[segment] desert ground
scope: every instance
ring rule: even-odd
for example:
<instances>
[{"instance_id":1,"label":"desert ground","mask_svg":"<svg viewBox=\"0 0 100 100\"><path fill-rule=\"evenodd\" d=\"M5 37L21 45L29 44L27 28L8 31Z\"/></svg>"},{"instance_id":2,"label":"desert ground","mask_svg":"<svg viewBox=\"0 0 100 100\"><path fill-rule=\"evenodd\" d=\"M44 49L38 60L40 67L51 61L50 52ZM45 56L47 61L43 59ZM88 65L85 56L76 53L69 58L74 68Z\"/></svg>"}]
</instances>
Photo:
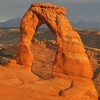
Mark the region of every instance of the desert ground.
<instances>
[{"instance_id":1,"label":"desert ground","mask_svg":"<svg viewBox=\"0 0 100 100\"><path fill-rule=\"evenodd\" d=\"M64 98L60 96L59 97L56 95L62 95L60 89L63 89L65 87L69 88L71 85L71 80L66 80L55 78L57 79L52 79L52 69L56 53L57 48L56 45L56 39L52 32L47 28L39 28L32 40L32 44L31 46L32 52L34 56L34 61L32 67L32 73L30 73L27 71L31 69L21 69L18 67L22 67L21 65L17 66L16 65L14 60L16 56L16 52L17 48L20 38L20 30L16 28L10 28L6 29L0 29L0 74L0 100L6 100L4 97L7 93L7 100L13 100L16 96L14 95L18 95L16 100L22 100L23 97L24 99L25 100L33 100L32 98L32 97L36 97L34 100L41 100L41 97L36 96L38 93L40 96L44 96L50 93L52 95L43 100L52 100L52 96L55 95L55 100L64 100ZM93 79L94 83L98 93L100 99L100 43L100 31L98 30L89 30L73 29L78 32L84 44L84 45L86 52L87 55L90 61L94 72ZM56 87L55 91L51 86L56 85L57 81L58 83L59 88ZM37 87L37 91L34 91L34 86L36 86ZM44 88L45 90L43 94L40 93ZM39 85L41 85L41 83L43 88L40 88ZM62 88L59 84L63 84L63 86ZM13 93L13 88L14 90L16 94ZM45 84L43 80L47 81L45 82ZM9 93L10 90L12 94ZM9 70L12 69L13 69L13 71ZM83 79L83 83L85 82ZM67 83L67 87L66 85L65 83ZM4 91L6 88L6 92ZM80 91L82 89L81 87ZM74 95L73 93L72 97ZM6 66L6 71L5 69ZM24 95L21 94L26 94ZM1 95L2 93L2 97Z\"/></svg>"}]
</instances>

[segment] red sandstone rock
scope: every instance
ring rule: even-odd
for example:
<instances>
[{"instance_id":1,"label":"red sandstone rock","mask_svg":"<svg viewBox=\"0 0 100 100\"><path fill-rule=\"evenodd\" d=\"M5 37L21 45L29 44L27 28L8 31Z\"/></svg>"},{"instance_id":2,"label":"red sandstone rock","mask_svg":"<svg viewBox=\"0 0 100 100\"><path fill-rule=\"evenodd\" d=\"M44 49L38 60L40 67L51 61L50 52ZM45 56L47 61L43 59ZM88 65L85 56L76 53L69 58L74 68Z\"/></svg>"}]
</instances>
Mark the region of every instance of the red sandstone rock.
<instances>
[{"instance_id":1,"label":"red sandstone rock","mask_svg":"<svg viewBox=\"0 0 100 100\"><path fill-rule=\"evenodd\" d=\"M44 80L40 78L34 74L30 71L25 68L24 69L22 65L16 65L14 61L13 60L11 64L10 62L10 65L3 67L5 66L0 66L0 100L97 100L97 96L95 88L92 81L86 78L82 78L74 76L66 75L62 75L60 74L55 76L57 77L48 80Z\"/></svg>"},{"instance_id":2,"label":"red sandstone rock","mask_svg":"<svg viewBox=\"0 0 100 100\"><path fill-rule=\"evenodd\" d=\"M50 100L66 100L64 99L71 100L97 100L97 94L93 83L91 79L93 74L92 68L88 59L86 55L84 47L82 42L77 32L73 31L71 26L68 20L65 16L66 12L66 9L63 7L61 7L46 3L39 3L41 4L36 3L38 4L33 4L29 9L23 18L21 24L21 36L20 43L18 47L16 59L17 63L22 65L25 66L32 66L32 62L34 63L33 57L30 46L31 45L31 41L38 28L41 24L45 24L49 27L56 37L56 40L58 49L57 51L53 69L53 76L54 76L53 80L55 80L55 85L52 84L54 84L52 81L52 80L45 82L47 81L40 82L40 81L31 86L33 86L33 91L38 91L38 94L37 92L34 94L33 92L33 98L38 98L35 100L45 100L43 99ZM61 79L70 80L70 84L69 86L69 82L64 82L66 83L65 85L62 83L64 83L62 80L58 86L59 81L56 81L55 79L57 76L59 80L61 76ZM37 97L41 95L41 99ZM59 92L60 85L62 89L61 88ZM57 91L54 90L55 87ZM70 89L67 91L68 87ZM64 89L62 86L65 86ZM59 97L59 96L63 96L64 97ZM54 96L56 97L52 97L52 95Z\"/></svg>"},{"instance_id":3,"label":"red sandstone rock","mask_svg":"<svg viewBox=\"0 0 100 100\"><path fill-rule=\"evenodd\" d=\"M36 31L40 25L45 23L52 31L57 38L57 44L58 48L55 60L53 71L54 72L66 74L75 75L90 78L92 78L93 73L92 70L90 63L86 55L83 45L79 36L77 32L73 31L71 26L68 20L65 16L66 12L66 10L64 7L54 6L56 5L42 3L40 4L37 3L32 5L24 16L21 23L21 37L16 59L19 64L31 66L33 58L30 47L31 41ZM33 62L34 64L34 61Z\"/></svg>"}]
</instances>

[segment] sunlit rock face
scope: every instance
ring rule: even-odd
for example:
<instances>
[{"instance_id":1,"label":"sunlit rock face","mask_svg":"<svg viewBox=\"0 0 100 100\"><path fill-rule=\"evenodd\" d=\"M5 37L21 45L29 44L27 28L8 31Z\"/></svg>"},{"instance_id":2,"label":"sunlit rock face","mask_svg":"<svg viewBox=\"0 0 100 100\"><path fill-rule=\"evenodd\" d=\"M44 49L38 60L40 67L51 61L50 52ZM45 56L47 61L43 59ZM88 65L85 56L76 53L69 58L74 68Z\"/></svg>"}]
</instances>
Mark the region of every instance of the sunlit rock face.
<instances>
[{"instance_id":1,"label":"sunlit rock face","mask_svg":"<svg viewBox=\"0 0 100 100\"><path fill-rule=\"evenodd\" d=\"M57 46L58 48L54 64L53 72L68 74L73 75L84 76L82 77L92 78L92 69L89 61L86 55L83 45L79 36L76 32L72 30L72 26L70 24L68 20L65 16L66 12L66 9L63 7L56 6L48 3L44 3L38 4L38 3L32 5L24 16L21 22L21 37L19 47L18 45L17 58L16 56L17 63L24 65L28 65L31 66L33 61L34 64L33 57L30 47L31 41L39 26L44 23L49 27L56 37Z\"/></svg>"},{"instance_id":2,"label":"sunlit rock face","mask_svg":"<svg viewBox=\"0 0 100 100\"><path fill-rule=\"evenodd\" d=\"M35 97L35 100L97 100L98 98L97 93L92 80L91 80L93 72L89 61L86 55L83 44L77 32L73 31L71 26L68 20L65 16L66 12L66 8L57 6L47 3L36 3L31 6L22 19L20 31L21 31L21 37L16 56L16 61L12 61L12 63L8 64L7 68L1 68L0 71L1 76L0 79L3 81L0 81L0 86L1 91L0 93L2 97L1 98L7 97L3 95L6 93L10 99L8 100L22 100L22 98L24 98L28 100L33 100ZM33 62L34 64L34 57L31 50L30 45L31 47L31 41L36 32L36 31L41 24L46 24L51 30L56 37L56 44L58 49L57 50L55 60L53 66L53 78L49 80L44 80L40 78L31 72L30 69L32 65ZM3 91L5 86L9 86L9 89L5 88L9 91ZM24 68L22 67L28 66L28 68ZM13 94L11 96L7 94L9 94ZM8 99L4 99L2 100L6 100ZM11 88L13 87L14 89Z\"/></svg>"}]
</instances>

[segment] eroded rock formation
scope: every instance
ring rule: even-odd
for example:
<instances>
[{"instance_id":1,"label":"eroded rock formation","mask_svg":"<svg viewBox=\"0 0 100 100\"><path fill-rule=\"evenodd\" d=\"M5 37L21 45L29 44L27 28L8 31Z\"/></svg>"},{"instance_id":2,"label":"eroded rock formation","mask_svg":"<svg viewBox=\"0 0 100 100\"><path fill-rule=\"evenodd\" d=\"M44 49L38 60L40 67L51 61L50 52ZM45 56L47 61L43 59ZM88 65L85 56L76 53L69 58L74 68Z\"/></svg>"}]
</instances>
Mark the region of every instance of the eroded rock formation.
<instances>
[{"instance_id":1,"label":"eroded rock formation","mask_svg":"<svg viewBox=\"0 0 100 100\"><path fill-rule=\"evenodd\" d=\"M21 24L21 36L20 43L18 47L16 60L10 60L8 64L4 66L0 66L0 100L97 100L98 98L97 93L92 80L92 71L91 66L85 52L83 45L79 36L75 31L73 31L71 26L66 17L65 19L66 10L65 8L56 6L51 4L46 3L48 4L42 3L44 4L35 4L30 7L28 11L23 18ZM57 38L56 40L58 49L56 55L55 61L53 65L53 75L54 77L48 80L44 80L33 73L30 70L33 62L33 69L35 72L34 68L38 65L34 62L40 60L41 62L41 59L34 59L30 46L32 46L31 43L32 38L36 32L36 31L41 24L42 24L45 23L52 31L56 37ZM38 53L42 51L39 48L43 47L45 48L45 44L41 43L40 42L35 40L36 43L33 47L34 50L37 51L37 56L42 55ZM49 58L51 62L52 53L46 54L47 49L42 52L43 55L48 55L48 60ZM36 44L38 47L37 49L36 45L35 47ZM18 64L16 64L16 61L17 61ZM41 58L44 56L40 56ZM98 80L96 80L97 82L98 84ZM44 74L39 73L43 75ZM46 67L49 68L51 67Z\"/></svg>"},{"instance_id":2,"label":"eroded rock formation","mask_svg":"<svg viewBox=\"0 0 100 100\"><path fill-rule=\"evenodd\" d=\"M56 37L57 46L58 48L54 64L53 72L56 73L61 73L65 74L81 76L89 78L92 78L92 69L89 61L86 55L83 44L78 34L74 31L73 31L71 26L68 20L65 16L66 12L66 9L63 7L61 7L46 3L40 4L37 3L32 5L24 16L21 22L21 36L20 43L18 49L16 60L18 64L32 66L32 61L34 64L33 57L30 47L31 43L31 41L38 28L41 24L46 24L51 30Z\"/></svg>"}]
</instances>

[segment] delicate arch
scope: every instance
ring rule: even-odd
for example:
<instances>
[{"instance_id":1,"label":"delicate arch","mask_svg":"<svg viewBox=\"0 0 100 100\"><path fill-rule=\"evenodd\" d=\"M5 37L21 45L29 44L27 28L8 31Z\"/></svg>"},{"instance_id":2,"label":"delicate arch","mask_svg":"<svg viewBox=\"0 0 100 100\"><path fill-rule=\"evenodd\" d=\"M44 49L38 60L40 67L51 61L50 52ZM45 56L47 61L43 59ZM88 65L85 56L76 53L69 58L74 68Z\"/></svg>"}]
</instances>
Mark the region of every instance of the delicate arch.
<instances>
[{"instance_id":1,"label":"delicate arch","mask_svg":"<svg viewBox=\"0 0 100 100\"><path fill-rule=\"evenodd\" d=\"M92 78L92 69L89 61L86 55L83 44L78 34L74 31L73 31L71 26L68 20L65 16L66 12L66 9L63 7L56 6L51 4L43 3L39 4L37 3L32 5L22 19L21 24L21 29L20 27L21 32L21 36L20 43L18 47L16 59L17 63L20 64L27 66L32 66L33 58L30 48L31 41L37 29L40 25L45 23L51 30L56 36L56 40L58 48L54 64L53 71L54 74L57 73L67 74L81 76L85 77Z\"/></svg>"}]
</instances>

